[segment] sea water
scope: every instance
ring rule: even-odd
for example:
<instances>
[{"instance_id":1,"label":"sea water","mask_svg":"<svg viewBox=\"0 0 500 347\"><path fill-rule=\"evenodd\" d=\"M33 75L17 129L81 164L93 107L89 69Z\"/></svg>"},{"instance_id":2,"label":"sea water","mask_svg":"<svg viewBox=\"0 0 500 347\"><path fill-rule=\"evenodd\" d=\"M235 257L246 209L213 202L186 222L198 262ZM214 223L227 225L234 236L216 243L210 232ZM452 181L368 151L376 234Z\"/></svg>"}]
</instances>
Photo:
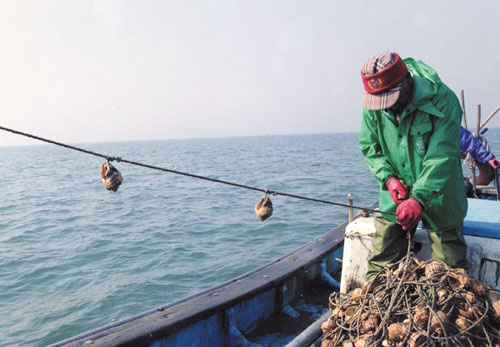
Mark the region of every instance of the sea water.
<instances>
[{"instance_id":1,"label":"sea water","mask_svg":"<svg viewBox=\"0 0 500 347\"><path fill-rule=\"evenodd\" d=\"M172 302L238 276L288 253L327 232L347 219L348 212L346 208L280 196L271 196L274 208L273 216L264 222L258 221L253 208L263 195L259 192L121 163L113 163L122 173L124 181L117 193L105 190L100 178L102 158L56 146L44 145L0 148L0 305L0 346L26 345L43 346ZM369 171L357 146L358 133L345 134L301 135L174 140L161 141L84 144L74 145L88 150L137 162L280 192L345 203L350 192L357 206L370 206L378 197L378 185ZM500 129L493 129L487 134L493 149L500 153Z\"/></svg>"}]
</instances>

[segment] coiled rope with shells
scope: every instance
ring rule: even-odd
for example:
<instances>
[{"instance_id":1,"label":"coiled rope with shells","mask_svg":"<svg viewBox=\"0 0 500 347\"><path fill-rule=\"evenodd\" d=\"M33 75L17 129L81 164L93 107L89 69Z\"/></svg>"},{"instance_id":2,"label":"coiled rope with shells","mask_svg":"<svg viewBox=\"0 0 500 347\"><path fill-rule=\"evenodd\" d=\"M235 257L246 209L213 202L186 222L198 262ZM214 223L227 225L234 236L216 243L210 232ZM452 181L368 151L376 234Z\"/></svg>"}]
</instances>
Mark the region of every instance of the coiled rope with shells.
<instances>
[{"instance_id":1,"label":"coiled rope with shells","mask_svg":"<svg viewBox=\"0 0 500 347\"><path fill-rule=\"evenodd\" d=\"M322 326L324 335L321 346L363 347L374 346L500 346L500 295L496 290L486 287L478 280L468 276L464 269L448 267L444 262L438 260L420 261L410 251L410 240L407 255L398 262L386 266L370 279L363 288L356 288L344 297L335 291L329 298L329 304L332 314Z\"/></svg>"}]
</instances>

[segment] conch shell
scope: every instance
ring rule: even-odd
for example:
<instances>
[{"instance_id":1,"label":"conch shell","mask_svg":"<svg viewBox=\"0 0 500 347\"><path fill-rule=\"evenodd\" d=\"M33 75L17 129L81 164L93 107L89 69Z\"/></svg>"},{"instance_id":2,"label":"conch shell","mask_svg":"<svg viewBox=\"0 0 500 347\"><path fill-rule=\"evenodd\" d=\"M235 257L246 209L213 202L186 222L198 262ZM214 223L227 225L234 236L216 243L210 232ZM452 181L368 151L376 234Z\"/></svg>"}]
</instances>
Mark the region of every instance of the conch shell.
<instances>
[{"instance_id":1,"label":"conch shell","mask_svg":"<svg viewBox=\"0 0 500 347\"><path fill-rule=\"evenodd\" d=\"M393 323L387 328L388 332L388 336L391 341L402 341L409 331L409 328L407 324L401 323Z\"/></svg>"},{"instance_id":2,"label":"conch shell","mask_svg":"<svg viewBox=\"0 0 500 347\"><path fill-rule=\"evenodd\" d=\"M476 294L481 297L485 295L486 293L486 288L478 279L471 277L469 279L469 286L473 291Z\"/></svg>"},{"instance_id":3,"label":"conch shell","mask_svg":"<svg viewBox=\"0 0 500 347\"><path fill-rule=\"evenodd\" d=\"M330 316L326 321L322 323L321 328L321 329L324 335L331 331L336 327L336 324L333 316Z\"/></svg>"},{"instance_id":4,"label":"conch shell","mask_svg":"<svg viewBox=\"0 0 500 347\"><path fill-rule=\"evenodd\" d=\"M334 340L330 338L325 338L327 339L323 339L321 343L321 347L334 347L335 345Z\"/></svg>"},{"instance_id":5,"label":"conch shell","mask_svg":"<svg viewBox=\"0 0 500 347\"><path fill-rule=\"evenodd\" d=\"M353 302L359 303L361 300L363 296L363 289L361 288L355 288L351 293L351 298L355 301Z\"/></svg>"},{"instance_id":6,"label":"conch shell","mask_svg":"<svg viewBox=\"0 0 500 347\"><path fill-rule=\"evenodd\" d=\"M105 187L107 190L111 190L116 192L123 181L123 179L119 171L113 166L108 162L106 162L102 164L102 166L101 177Z\"/></svg>"},{"instance_id":7,"label":"conch shell","mask_svg":"<svg viewBox=\"0 0 500 347\"><path fill-rule=\"evenodd\" d=\"M426 337L423 333L419 332L414 332L410 337L408 341L408 346L411 347L417 347L424 346L426 343L427 338Z\"/></svg>"},{"instance_id":8,"label":"conch shell","mask_svg":"<svg viewBox=\"0 0 500 347\"><path fill-rule=\"evenodd\" d=\"M273 208L272 203L268 195L265 195L265 196L261 198L260 202L256 204L255 208L255 212L257 216L262 222L271 216L273 212Z\"/></svg>"},{"instance_id":9,"label":"conch shell","mask_svg":"<svg viewBox=\"0 0 500 347\"><path fill-rule=\"evenodd\" d=\"M488 301L492 307L493 311L495 313L495 317L499 322L500 320L500 293L492 289L489 289L487 293L487 297Z\"/></svg>"},{"instance_id":10,"label":"conch shell","mask_svg":"<svg viewBox=\"0 0 500 347\"><path fill-rule=\"evenodd\" d=\"M462 317L458 317L455 321L455 323L460 330L465 330L470 327L470 323L464 318Z\"/></svg>"},{"instance_id":11,"label":"conch shell","mask_svg":"<svg viewBox=\"0 0 500 347\"><path fill-rule=\"evenodd\" d=\"M360 312L361 311L358 311L359 306L357 305L354 305L347 307L344 312L345 321L347 324L351 324L357 317Z\"/></svg>"},{"instance_id":12,"label":"conch shell","mask_svg":"<svg viewBox=\"0 0 500 347\"><path fill-rule=\"evenodd\" d=\"M359 337L355 343L355 347L368 347L373 336L372 334L365 334L360 336Z\"/></svg>"},{"instance_id":13,"label":"conch shell","mask_svg":"<svg viewBox=\"0 0 500 347\"><path fill-rule=\"evenodd\" d=\"M442 304L443 303L450 297L449 291L448 290L444 288L440 288L436 293L438 298L438 303Z\"/></svg>"},{"instance_id":14,"label":"conch shell","mask_svg":"<svg viewBox=\"0 0 500 347\"><path fill-rule=\"evenodd\" d=\"M472 319L474 319L475 315L475 310L470 306L472 305L462 303L457 306L458 314L461 316L471 320Z\"/></svg>"},{"instance_id":15,"label":"conch shell","mask_svg":"<svg viewBox=\"0 0 500 347\"><path fill-rule=\"evenodd\" d=\"M474 293L469 291L465 291L465 293L463 295L468 303L473 304L476 302L475 294Z\"/></svg>"},{"instance_id":16,"label":"conch shell","mask_svg":"<svg viewBox=\"0 0 500 347\"><path fill-rule=\"evenodd\" d=\"M430 325L431 331L436 332L434 333L441 334L443 331L443 325L445 328L449 321L448 317L446 313L442 311L437 311L436 313L432 315Z\"/></svg>"},{"instance_id":17,"label":"conch shell","mask_svg":"<svg viewBox=\"0 0 500 347\"><path fill-rule=\"evenodd\" d=\"M438 260L432 260L432 261L428 263L425 267L425 274L428 278L435 274L441 273L447 270L447 267L442 261Z\"/></svg>"},{"instance_id":18,"label":"conch shell","mask_svg":"<svg viewBox=\"0 0 500 347\"><path fill-rule=\"evenodd\" d=\"M449 285L455 290L458 290L465 287L469 285L469 280L470 280L465 270L461 268L456 268L458 269L453 269L449 274L448 281Z\"/></svg>"},{"instance_id":19,"label":"conch shell","mask_svg":"<svg viewBox=\"0 0 500 347\"><path fill-rule=\"evenodd\" d=\"M379 324L379 320L377 316L373 315L371 315L361 323L364 331L367 332L371 331L375 331Z\"/></svg>"},{"instance_id":20,"label":"conch shell","mask_svg":"<svg viewBox=\"0 0 500 347\"><path fill-rule=\"evenodd\" d=\"M413 321L415 325L421 329L425 329L427 327L429 316L428 310L426 308L422 308L416 312L413 318Z\"/></svg>"}]
</instances>

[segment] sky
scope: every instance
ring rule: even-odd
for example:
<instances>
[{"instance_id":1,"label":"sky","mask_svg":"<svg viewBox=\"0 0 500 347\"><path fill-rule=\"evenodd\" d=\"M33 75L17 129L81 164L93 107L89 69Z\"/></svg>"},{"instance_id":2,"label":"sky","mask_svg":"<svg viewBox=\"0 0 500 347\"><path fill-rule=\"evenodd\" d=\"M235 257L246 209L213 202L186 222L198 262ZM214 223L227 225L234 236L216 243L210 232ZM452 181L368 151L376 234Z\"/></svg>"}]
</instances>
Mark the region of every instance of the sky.
<instances>
[{"instance_id":1,"label":"sky","mask_svg":"<svg viewBox=\"0 0 500 347\"><path fill-rule=\"evenodd\" d=\"M363 61L376 53L391 51L421 60L437 70L442 80L459 95L464 89L467 121L472 128L476 124L477 104L481 105L483 120L500 104L499 62L500 0L469 1L459 0L426 1L293 0L161 1L100 1L72 0L46 1L0 0L0 126L68 143L169 139L178 138L350 132L360 131L363 89L360 74ZM0 146L34 144L35 140L0 131ZM488 127L500 127L500 114L488 122Z\"/></svg>"}]
</instances>

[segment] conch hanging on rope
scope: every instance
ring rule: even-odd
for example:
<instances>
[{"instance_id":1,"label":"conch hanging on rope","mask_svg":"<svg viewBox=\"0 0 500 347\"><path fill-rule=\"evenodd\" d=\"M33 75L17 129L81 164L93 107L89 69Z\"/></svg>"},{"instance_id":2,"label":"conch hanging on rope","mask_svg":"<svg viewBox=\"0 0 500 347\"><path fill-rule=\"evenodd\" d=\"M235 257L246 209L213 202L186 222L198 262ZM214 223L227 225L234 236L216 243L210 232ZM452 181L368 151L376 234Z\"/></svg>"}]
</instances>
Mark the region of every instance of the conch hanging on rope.
<instances>
[{"instance_id":1,"label":"conch hanging on rope","mask_svg":"<svg viewBox=\"0 0 500 347\"><path fill-rule=\"evenodd\" d=\"M106 162L102 164L102 166L101 177L105 187L107 190L111 190L116 192L123 181L123 179L119 171L113 166L108 162Z\"/></svg>"},{"instance_id":2,"label":"conch hanging on rope","mask_svg":"<svg viewBox=\"0 0 500 347\"><path fill-rule=\"evenodd\" d=\"M256 214L258 218L262 221L266 220L268 218L272 215L273 211L273 208L272 203L268 195L266 194L265 196L261 198L260 202L256 204L255 209Z\"/></svg>"}]
</instances>

